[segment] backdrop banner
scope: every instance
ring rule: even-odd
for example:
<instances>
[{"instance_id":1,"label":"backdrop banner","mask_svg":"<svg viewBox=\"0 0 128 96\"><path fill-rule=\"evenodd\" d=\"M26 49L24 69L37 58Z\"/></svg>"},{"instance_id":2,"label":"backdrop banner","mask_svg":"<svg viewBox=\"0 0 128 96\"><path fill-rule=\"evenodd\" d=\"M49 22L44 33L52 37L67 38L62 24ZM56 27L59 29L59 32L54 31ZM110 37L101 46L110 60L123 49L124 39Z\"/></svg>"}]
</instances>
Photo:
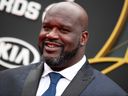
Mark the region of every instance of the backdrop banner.
<instances>
[{"instance_id":1,"label":"backdrop banner","mask_svg":"<svg viewBox=\"0 0 128 96\"><path fill-rule=\"evenodd\" d=\"M84 7L87 11L89 16L89 32L90 36L89 41L85 50L86 50L86 54L89 59L89 61L92 65L94 67L103 73L107 75L117 83L125 90L128 92L128 82L127 84L128 78L127 76L128 72L128 13L127 15L128 9L128 0L97 0L99 1L91 0L70 0L68 1L73 1L79 4ZM46 6L50 5L50 4L58 2L65 1L66 0L0 0L0 55L0 71L10 68L14 68L22 66L24 66L35 63L40 61L40 55L38 47L38 36L41 28L42 18L42 14Z\"/></svg>"}]
</instances>

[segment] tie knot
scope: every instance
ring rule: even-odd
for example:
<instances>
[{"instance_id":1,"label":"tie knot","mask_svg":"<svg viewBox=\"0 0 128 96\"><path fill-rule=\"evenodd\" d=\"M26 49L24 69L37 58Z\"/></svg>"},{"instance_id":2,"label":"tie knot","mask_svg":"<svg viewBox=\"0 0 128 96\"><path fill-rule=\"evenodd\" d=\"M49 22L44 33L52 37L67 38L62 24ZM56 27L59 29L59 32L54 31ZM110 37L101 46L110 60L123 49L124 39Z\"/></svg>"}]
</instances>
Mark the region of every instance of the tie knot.
<instances>
[{"instance_id":1,"label":"tie knot","mask_svg":"<svg viewBox=\"0 0 128 96\"><path fill-rule=\"evenodd\" d=\"M62 79L62 75L61 74L52 72L53 73L49 73L51 82L53 84L57 84L57 82L58 82L61 77Z\"/></svg>"}]
</instances>

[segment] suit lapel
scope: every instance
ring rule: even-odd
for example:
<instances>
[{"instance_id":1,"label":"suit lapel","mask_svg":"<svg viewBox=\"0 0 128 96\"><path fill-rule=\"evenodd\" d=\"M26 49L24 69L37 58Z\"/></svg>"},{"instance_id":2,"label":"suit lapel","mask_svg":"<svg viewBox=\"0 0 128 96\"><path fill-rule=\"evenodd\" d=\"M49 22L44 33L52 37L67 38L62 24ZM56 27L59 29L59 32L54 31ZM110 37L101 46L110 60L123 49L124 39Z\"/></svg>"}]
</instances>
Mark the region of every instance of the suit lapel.
<instances>
[{"instance_id":1,"label":"suit lapel","mask_svg":"<svg viewBox=\"0 0 128 96\"><path fill-rule=\"evenodd\" d=\"M84 63L84 65L77 74L71 82L63 93L62 96L80 96L81 93L88 85L93 79L94 77L93 76L93 72L92 68L88 63L87 61L85 65Z\"/></svg>"},{"instance_id":2,"label":"suit lapel","mask_svg":"<svg viewBox=\"0 0 128 96\"><path fill-rule=\"evenodd\" d=\"M74 78L63 93L62 96L80 96L81 93L88 85L93 79L94 78L93 75L93 70L88 63L87 61L86 64L85 63L83 67L82 67ZM38 88L39 80L40 80L43 69L43 64L39 64L38 67L30 71L30 73L28 75L24 85L22 95L20 96L36 96L37 88Z\"/></svg>"},{"instance_id":3,"label":"suit lapel","mask_svg":"<svg viewBox=\"0 0 128 96\"><path fill-rule=\"evenodd\" d=\"M28 75L24 85L22 95L20 96L36 96L37 88L38 88L39 80L40 80L43 68L43 64L40 64L37 66L38 67L30 71L30 73Z\"/></svg>"}]
</instances>

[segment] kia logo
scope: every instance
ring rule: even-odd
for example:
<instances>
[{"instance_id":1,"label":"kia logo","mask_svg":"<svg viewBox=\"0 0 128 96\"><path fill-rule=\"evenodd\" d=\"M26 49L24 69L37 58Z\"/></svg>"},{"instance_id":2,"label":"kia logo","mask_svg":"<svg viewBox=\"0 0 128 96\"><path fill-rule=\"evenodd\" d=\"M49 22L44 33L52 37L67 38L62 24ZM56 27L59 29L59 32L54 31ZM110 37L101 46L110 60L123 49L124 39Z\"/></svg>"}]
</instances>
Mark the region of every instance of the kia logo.
<instances>
[{"instance_id":1,"label":"kia logo","mask_svg":"<svg viewBox=\"0 0 128 96\"><path fill-rule=\"evenodd\" d=\"M40 56L37 50L31 45L25 41L24 41L20 39L9 37L4 37L0 38L0 65L1 65L7 68L14 68L24 65L26 65L34 63L39 62L40 58Z\"/></svg>"}]
</instances>

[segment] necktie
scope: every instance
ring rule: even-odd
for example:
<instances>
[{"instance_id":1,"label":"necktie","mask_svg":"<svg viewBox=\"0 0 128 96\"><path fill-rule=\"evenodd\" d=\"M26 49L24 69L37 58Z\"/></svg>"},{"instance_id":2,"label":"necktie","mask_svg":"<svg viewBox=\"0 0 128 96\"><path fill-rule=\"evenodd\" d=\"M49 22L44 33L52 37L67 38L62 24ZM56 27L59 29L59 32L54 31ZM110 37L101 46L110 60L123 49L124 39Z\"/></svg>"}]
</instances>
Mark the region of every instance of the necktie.
<instances>
[{"instance_id":1,"label":"necktie","mask_svg":"<svg viewBox=\"0 0 128 96\"><path fill-rule=\"evenodd\" d=\"M51 82L49 88L44 92L45 93L41 95L43 96L55 96L56 92L56 86L59 80L62 76L61 74L52 72L53 73L49 73L50 78Z\"/></svg>"}]
</instances>

